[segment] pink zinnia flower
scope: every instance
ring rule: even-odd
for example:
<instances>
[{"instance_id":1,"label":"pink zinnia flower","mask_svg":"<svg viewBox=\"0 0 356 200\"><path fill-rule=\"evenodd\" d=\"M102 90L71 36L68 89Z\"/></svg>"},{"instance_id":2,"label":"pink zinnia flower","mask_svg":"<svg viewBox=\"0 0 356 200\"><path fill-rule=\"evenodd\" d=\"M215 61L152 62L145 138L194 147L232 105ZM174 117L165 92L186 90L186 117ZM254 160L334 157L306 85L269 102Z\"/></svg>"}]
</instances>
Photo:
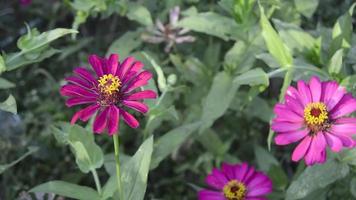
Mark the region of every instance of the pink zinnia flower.
<instances>
[{"instance_id":1,"label":"pink zinnia flower","mask_svg":"<svg viewBox=\"0 0 356 200\"><path fill-rule=\"evenodd\" d=\"M89 62L95 72L95 75L83 67L79 67L74 70L75 75L65 79L69 82L60 89L61 95L70 97L66 102L67 107L84 104L91 104L85 108L76 112L72 118L71 123L73 124L79 119L86 121L97 112L93 126L94 133L101 133L107 128L109 135L117 134L119 123L121 117L130 127L135 128L139 127L139 122L131 114L126 111L126 107L145 114L149 109L141 100L156 98L156 93L151 90L146 90L142 91L139 87L146 85L153 75L148 71L144 71L140 72L143 66L142 62L136 60L132 57L128 57L121 63L119 63L117 54L112 54L108 59L99 57L95 55L89 56Z\"/></svg>"},{"instance_id":2,"label":"pink zinnia flower","mask_svg":"<svg viewBox=\"0 0 356 200\"><path fill-rule=\"evenodd\" d=\"M322 82L316 77L312 77L309 84L301 80L297 82L297 88L290 86L287 91L285 97L285 102L277 104L274 109L276 116L272 123L272 128L277 134L274 141L279 145L285 145L302 140L295 149L292 155L292 161L298 161L304 157L306 165L312 165L316 163L324 163L326 160L326 147L329 146L333 152L339 152L343 147L354 148L355 142L352 137L356 132L356 118L346 117L356 110L356 99L342 87L339 86L337 82L333 81Z\"/></svg>"},{"instance_id":3,"label":"pink zinnia flower","mask_svg":"<svg viewBox=\"0 0 356 200\"><path fill-rule=\"evenodd\" d=\"M272 190L272 181L264 173L256 171L253 167L249 167L246 163L232 165L223 163L221 172L219 169L214 168L210 174L206 177L206 183L214 189L210 190L204 189L198 192L198 196L199 200L262 200L266 199L265 195L269 194Z\"/></svg>"}]
</instances>

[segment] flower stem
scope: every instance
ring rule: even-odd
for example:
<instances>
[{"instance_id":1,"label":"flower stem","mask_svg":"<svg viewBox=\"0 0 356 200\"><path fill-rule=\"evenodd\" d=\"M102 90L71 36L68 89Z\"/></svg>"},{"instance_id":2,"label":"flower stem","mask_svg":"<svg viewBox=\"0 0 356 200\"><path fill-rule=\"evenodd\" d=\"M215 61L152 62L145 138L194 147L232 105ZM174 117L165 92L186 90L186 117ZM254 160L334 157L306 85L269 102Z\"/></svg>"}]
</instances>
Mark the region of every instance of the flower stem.
<instances>
[{"instance_id":1,"label":"flower stem","mask_svg":"<svg viewBox=\"0 0 356 200\"><path fill-rule=\"evenodd\" d=\"M120 166L119 153L119 140L118 133L117 133L113 135L114 141L115 156L116 166L117 181L119 194L120 196L120 200L124 200L123 189L122 191L121 182Z\"/></svg>"},{"instance_id":2,"label":"flower stem","mask_svg":"<svg viewBox=\"0 0 356 200\"><path fill-rule=\"evenodd\" d=\"M100 196L101 194L102 193L100 179L99 181L98 175L95 169L91 170L92 175L93 175L97 190L99 194Z\"/></svg>"}]
</instances>

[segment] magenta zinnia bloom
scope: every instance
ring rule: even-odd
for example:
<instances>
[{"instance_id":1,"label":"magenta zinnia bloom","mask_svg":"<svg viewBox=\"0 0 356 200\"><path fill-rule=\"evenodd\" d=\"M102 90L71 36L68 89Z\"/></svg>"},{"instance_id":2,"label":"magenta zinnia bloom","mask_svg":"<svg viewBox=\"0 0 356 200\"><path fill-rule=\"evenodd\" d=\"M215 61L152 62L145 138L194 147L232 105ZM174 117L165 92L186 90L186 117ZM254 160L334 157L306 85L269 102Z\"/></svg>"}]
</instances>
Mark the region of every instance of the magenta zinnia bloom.
<instances>
[{"instance_id":1,"label":"magenta zinnia bloom","mask_svg":"<svg viewBox=\"0 0 356 200\"><path fill-rule=\"evenodd\" d=\"M117 54L112 54L108 59L99 57L95 55L89 56L89 62L95 72L95 75L83 67L79 67L74 70L75 75L67 78L68 84L63 86L60 91L63 96L67 96L70 98L65 102L68 107L84 104L90 104L87 107L75 113L70 123L74 124L79 119L86 122L92 115L96 114L92 130L96 133L102 133L106 128L110 135L117 133L119 124L119 119L122 118L130 127L135 128L139 127L139 122L131 114L126 111L126 107L145 114L149 109L141 100L156 98L156 93L151 90L146 90L142 91L139 87L146 85L153 75L148 71L144 71L140 72L143 66L142 62L136 60L132 57L128 57L121 63L119 63Z\"/></svg>"},{"instance_id":2,"label":"magenta zinnia bloom","mask_svg":"<svg viewBox=\"0 0 356 200\"><path fill-rule=\"evenodd\" d=\"M354 148L355 142L352 137L356 132L356 118L346 117L356 110L356 99L335 81L322 82L316 77L312 77L308 84L301 80L297 82L297 88L290 86L287 91L285 97L285 102L277 104L274 109L276 116L272 123L272 128L277 134L274 141L279 145L285 145L302 140L295 149L292 155L292 161L298 161L304 157L306 165L312 165L316 163L324 163L326 160L326 147L329 146L333 152L339 152L343 147Z\"/></svg>"},{"instance_id":3,"label":"magenta zinnia bloom","mask_svg":"<svg viewBox=\"0 0 356 200\"><path fill-rule=\"evenodd\" d=\"M21 0L19 1L21 5L25 6L31 4L32 2L32 0Z\"/></svg>"},{"instance_id":4,"label":"magenta zinnia bloom","mask_svg":"<svg viewBox=\"0 0 356 200\"><path fill-rule=\"evenodd\" d=\"M199 200L266 200L265 196L272 191L272 182L267 175L261 172L255 171L254 167L249 167L247 163L231 165L223 162L221 170L214 168L210 174L206 177L206 183L213 188L212 190L202 189L198 194Z\"/></svg>"}]
</instances>

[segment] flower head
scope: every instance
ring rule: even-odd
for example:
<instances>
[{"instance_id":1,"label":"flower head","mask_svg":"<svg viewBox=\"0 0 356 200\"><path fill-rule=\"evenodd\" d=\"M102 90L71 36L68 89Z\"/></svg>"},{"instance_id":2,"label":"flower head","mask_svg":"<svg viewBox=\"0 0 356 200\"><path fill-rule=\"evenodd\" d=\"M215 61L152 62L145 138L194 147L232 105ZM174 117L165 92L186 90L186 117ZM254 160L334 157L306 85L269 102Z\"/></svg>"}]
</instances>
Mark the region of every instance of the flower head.
<instances>
[{"instance_id":1,"label":"flower head","mask_svg":"<svg viewBox=\"0 0 356 200\"><path fill-rule=\"evenodd\" d=\"M255 171L254 167L250 167L245 163L232 165L224 163L223 162L221 170L214 168L210 174L206 177L206 183L213 188L212 190L204 189L199 192L198 196L200 200L244 200L261 199L265 199L264 196L268 194L272 191L272 183L268 176L261 172Z\"/></svg>"},{"instance_id":2,"label":"flower head","mask_svg":"<svg viewBox=\"0 0 356 200\"><path fill-rule=\"evenodd\" d=\"M148 31L152 34L146 34L142 35L142 39L147 42L156 44L164 42L166 43L165 52L168 53L171 49L174 44L178 44L188 42L194 42L195 38L194 37L189 35L184 35L189 32L189 29L188 29L177 27L177 25L179 18L180 12L180 8L177 6L170 10L169 21L169 23L165 25L158 19L156 20L156 24L154 28L155 29L148 29Z\"/></svg>"},{"instance_id":3,"label":"flower head","mask_svg":"<svg viewBox=\"0 0 356 200\"><path fill-rule=\"evenodd\" d=\"M75 75L67 78L68 83L60 89L61 95L69 97L66 102L67 107L84 104L89 105L83 109L76 112L72 118L71 123L73 124L79 119L83 121L87 121L92 116L96 113L93 128L94 133L102 133L106 128L110 135L117 133L119 124L119 119L122 118L130 127L135 128L139 127L139 122L129 113L125 110L129 108L145 114L149 109L142 101L146 99L156 98L156 93L151 90L146 90L142 91L139 87L146 85L153 75L147 71L140 72L143 66L143 62L137 61L132 57L128 57L120 64L117 54L112 54L108 59L99 57L95 55L89 56L89 62L95 72L95 74L80 66L74 70Z\"/></svg>"},{"instance_id":4,"label":"flower head","mask_svg":"<svg viewBox=\"0 0 356 200\"><path fill-rule=\"evenodd\" d=\"M326 149L328 145L332 151L336 152L340 151L343 147L351 148L356 144L352 137L356 132L356 118L346 117L356 110L356 99L335 81L330 81L322 82L316 77L312 77L308 84L301 80L297 84L297 88L290 86L287 90L285 97L285 102L277 104L274 108L275 117L272 123L272 128L277 134L274 141L279 145L285 145L296 142L301 141L295 149L292 155L292 161L298 161L304 157L306 165L312 165L318 163L324 163L326 160Z\"/></svg>"}]
</instances>

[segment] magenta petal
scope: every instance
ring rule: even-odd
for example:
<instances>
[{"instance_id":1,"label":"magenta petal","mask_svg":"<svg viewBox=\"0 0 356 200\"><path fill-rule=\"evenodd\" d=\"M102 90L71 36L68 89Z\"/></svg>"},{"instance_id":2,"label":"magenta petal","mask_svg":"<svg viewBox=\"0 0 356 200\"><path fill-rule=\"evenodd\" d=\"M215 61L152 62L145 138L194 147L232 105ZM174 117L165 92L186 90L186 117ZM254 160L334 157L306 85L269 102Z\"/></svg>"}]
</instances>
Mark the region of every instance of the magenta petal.
<instances>
[{"instance_id":1,"label":"magenta petal","mask_svg":"<svg viewBox=\"0 0 356 200\"><path fill-rule=\"evenodd\" d=\"M285 145L296 142L300 140L309 134L309 130L305 129L303 130L292 131L290 132L278 133L275 139L276 144L281 145Z\"/></svg>"},{"instance_id":2,"label":"magenta petal","mask_svg":"<svg viewBox=\"0 0 356 200\"><path fill-rule=\"evenodd\" d=\"M346 134L351 136L355 134L356 134L356 118L342 118L337 120L334 122L336 123L331 126L331 130L333 133L340 134Z\"/></svg>"},{"instance_id":3,"label":"magenta petal","mask_svg":"<svg viewBox=\"0 0 356 200\"><path fill-rule=\"evenodd\" d=\"M87 89L89 89L93 87L87 80L82 80L84 79L74 76L70 77L65 78L66 82L67 80L68 82L81 87Z\"/></svg>"},{"instance_id":4,"label":"magenta petal","mask_svg":"<svg viewBox=\"0 0 356 200\"><path fill-rule=\"evenodd\" d=\"M145 91L136 92L138 93L131 94L123 98L126 100L135 100L150 99L154 99L158 96L157 95L154 91L150 90L143 90Z\"/></svg>"},{"instance_id":5,"label":"magenta petal","mask_svg":"<svg viewBox=\"0 0 356 200\"><path fill-rule=\"evenodd\" d=\"M278 103L279 104L276 104L274 108L274 113L278 116L276 117L282 121L293 122L303 122L304 120L303 116L301 116L290 110L289 109L286 105Z\"/></svg>"},{"instance_id":6,"label":"magenta petal","mask_svg":"<svg viewBox=\"0 0 356 200\"><path fill-rule=\"evenodd\" d=\"M107 122L107 117L109 109L110 108L106 108L102 111L97 113L96 117L94 121L93 130L96 133L102 133L104 130L106 126Z\"/></svg>"},{"instance_id":7,"label":"magenta petal","mask_svg":"<svg viewBox=\"0 0 356 200\"><path fill-rule=\"evenodd\" d=\"M326 140L328 145L330 146L331 150L335 152L339 152L342 148L343 146L341 140L337 137L332 134L326 133L324 133L325 135Z\"/></svg>"},{"instance_id":8,"label":"magenta petal","mask_svg":"<svg viewBox=\"0 0 356 200\"><path fill-rule=\"evenodd\" d=\"M143 113L147 113L148 109L149 109L148 106L143 103L136 101L132 101L124 100L122 101L123 105L124 105L139 112Z\"/></svg>"},{"instance_id":9,"label":"magenta petal","mask_svg":"<svg viewBox=\"0 0 356 200\"><path fill-rule=\"evenodd\" d=\"M243 181L245 176L249 170L249 168L248 164L244 162L245 163L243 163L240 165L236 166L235 171L236 179L240 181Z\"/></svg>"},{"instance_id":10,"label":"magenta petal","mask_svg":"<svg viewBox=\"0 0 356 200\"><path fill-rule=\"evenodd\" d=\"M77 74L77 75L85 80L88 80L86 81L91 82L97 84L97 81L87 69L80 67L78 67L74 69L74 73Z\"/></svg>"},{"instance_id":11,"label":"magenta petal","mask_svg":"<svg viewBox=\"0 0 356 200\"><path fill-rule=\"evenodd\" d=\"M312 99L309 87L308 86L303 80L299 80L297 83L298 87L298 91L300 96L300 100L302 101L304 106L311 102L312 100Z\"/></svg>"},{"instance_id":12,"label":"magenta petal","mask_svg":"<svg viewBox=\"0 0 356 200\"><path fill-rule=\"evenodd\" d=\"M222 163L222 167L221 167L223 175L224 173L225 175L227 178L227 179L232 180L235 178L235 173L234 166L227 163Z\"/></svg>"},{"instance_id":13,"label":"magenta petal","mask_svg":"<svg viewBox=\"0 0 356 200\"><path fill-rule=\"evenodd\" d=\"M304 115L304 108L302 104L303 103L298 100L288 95L286 95L285 98L285 102L286 106L299 115L302 116Z\"/></svg>"},{"instance_id":14,"label":"magenta petal","mask_svg":"<svg viewBox=\"0 0 356 200\"><path fill-rule=\"evenodd\" d=\"M326 103L328 110L331 111L334 109L335 109L336 106L340 104L341 100L344 99L345 94L346 96L346 92L345 88L341 87L338 87L327 102Z\"/></svg>"},{"instance_id":15,"label":"magenta petal","mask_svg":"<svg viewBox=\"0 0 356 200\"><path fill-rule=\"evenodd\" d=\"M322 163L324 160L324 153L326 146L326 141L323 133L322 132L318 132L315 136L312 137L312 139L309 150L308 151L305 156L305 161L307 165L313 165L317 163Z\"/></svg>"},{"instance_id":16,"label":"magenta petal","mask_svg":"<svg viewBox=\"0 0 356 200\"><path fill-rule=\"evenodd\" d=\"M133 128L137 128L139 126L139 122L129 113L122 109L120 109L120 114L123 118L124 120L129 126Z\"/></svg>"},{"instance_id":17,"label":"magenta petal","mask_svg":"<svg viewBox=\"0 0 356 200\"><path fill-rule=\"evenodd\" d=\"M331 117L334 119L347 115L355 111L356 109L356 101L352 96L352 95L347 94L349 95L344 95L344 96L339 102L333 109L330 113L331 113Z\"/></svg>"},{"instance_id":18,"label":"magenta petal","mask_svg":"<svg viewBox=\"0 0 356 200\"><path fill-rule=\"evenodd\" d=\"M99 77L103 76L104 72L103 71L103 67L101 58L96 55L90 55L88 60L90 64L96 73L98 77Z\"/></svg>"},{"instance_id":19,"label":"magenta petal","mask_svg":"<svg viewBox=\"0 0 356 200\"><path fill-rule=\"evenodd\" d=\"M74 98L70 98L66 100L66 105L67 107L71 107L77 105L92 103L96 103L97 99L96 98L92 98L76 97L72 97Z\"/></svg>"},{"instance_id":20,"label":"magenta petal","mask_svg":"<svg viewBox=\"0 0 356 200\"><path fill-rule=\"evenodd\" d=\"M297 162L298 161L305 155L309 148L311 142L311 138L310 136L306 136L298 145L294 150L292 156L292 160Z\"/></svg>"},{"instance_id":21,"label":"magenta petal","mask_svg":"<svg viewBox=\"0 0 356 200\"><path fill-rule=\"evenodd\" d=\"M329 81L327 82L322 82L322 94L321 101L327 103L335 93L335 92L338 88L339 87L337 82L335 81Z\"/></svg>"},{"instance_id":22,"label":"magenta petal","mask_svg":"<svg viewBox=\"0 0 356 200\"><path fill-rule=\"evenodd\" d=\"M64 85L60 90L60 92L62 96L77 97L94 97L94 98L98 97L98 94L93 93L93 92L76 85Z\"/></svg>"},{"instance_id":23,"label":"magenta petal","mask_svg":"<svg viewBox=\"0 0 356 200\"><path fill-rule=\"evenodd\" d=\"M81 113L80 119L85 122L85 121L89 120L90 117L98 110L100 106L96 104L94 105L88 106L87 108L82 110L82 115Z\"/></svg>"},{"instance_id":24,"label":"magenta petal","mask_svg":"<svg viewBox=\"0 0 356 200\"><path fill-rule=\"evenodd\" d=\"M200 190L198 194L198 200L225 200L225 198L222 192L218 192L209 190Z\"/></svg>"},{"instance_id":25,"label":"magenta petal","mask_svg":"<svg viewBox=\"0 0 356 200\"><path fill-rule=\"evenodd\" d=\"M125 79L125 76L128 71L131 67L135 60L133 57L127 57L120 66L118 70L117 69L117 74L120 79L123 80Z\"/></svg>"},{"instance_id":26,"label":"magenta petal","mask_svg":"<svg viewBox=\"0 0 356 200\"><path fill-rule=\"evenodd\" d=\"M304 123L302 122L298 122L294 123L290 122L282 122L275 120L273 120L272 124L271 129L276 132L286 132L299 130L303 128Z\"/></svg>"},{"instance_id":27,"label":"magenta petal","mask_svg":"<svg viewBox=\"0 0 356 200\"><path fill-rule=\"evenodd\" d=\"M126 73L124 76L123 80L121 81L124 83L126 83L136 76L139 71L143 68L144 64L142 62L138 61L136 61L130 68Z\"/></svg>"},{"instance_id":28,"label":"magenta petal","mask_svg":"<svg viewBox=\"0 0 356 200\"><path fill-rule=\"evenodd\" d=\"M218 190L221 190L228 182L229 181L225 175L221 172L218 169L214 168L211 173L206 177L205 182L210 186Z\"/></svg>"},{"instance_id":29,"label":"magenta petal","mask_svg":"<svg viewBox=\"0 0 356 200\"><path fill-rule=\"evenodd\" d=\"M251 180L247 185L248 189L251 190L254 188L257 188L261 186L271 186L272 184L270 180L266 175L261 172L256 172L254 176ZM252 196L258 196L256 195L250 195L250 193L247 195Z\"/></svg>"},{"instance_id":30,"label":"magenta petal","mask_svg":"<svg viewBox=\"0 0 356 200\"><path fill-rule=\"evenodd\" d=\"M109 135L117 134L118 129L119 125L119 109L115 106L110 106L109 111L107 122L108 124L108 131Z\"/></svg>"},{"instance_id":31,"label":"magenta petal","mask_svg":"<svg viewBox=\"0 0 356 200\"><path fill-rule=\"evenodd\" d=\"M254 189L250 189L252 190L248 192L247 196L250 197L256 197L268 194L271 192L272 192L272 184L270 184L270 186L261 187L261 186L253 188Z\"/></svg>"},{"instance_id":32,"label":"magenta petal","mask_svg":"<svg viewBox=\"0 0 356 200\"><path fill-rule=\"evenodd\" d=\"M116 74L118 67L119 62L118 64L119 57L118 54L111 54L107 62L107 66L108 70L107 68L108 73L113 74L111 75L116 75Z\"/></svg>"},{"instance_id":33,"label":"magenta petal","mask_svg":"<svg viewBox=\"0 0 356 200\"><path fill-rule=\"evenodd\" d=\"M149 81L152 77L152 74L148 71L143 71L134 78L133 79L128 85L124 90L124 92L130 92L135 89L137 88L148 84L148 79Z\"/></svg>"},{"instance_id":34,"label":"magenta petal","mask_svg":"<svg viewBox=\"0 0 356 200\"><path fill-rule=\"evenodd\" d=\"M310 81L309 85L312 96L312 101L315 102L319 102L321 97L322 87L321 88L321 83L318 77L314 76L313 76Z\"/></svg>"}]
</instances>

